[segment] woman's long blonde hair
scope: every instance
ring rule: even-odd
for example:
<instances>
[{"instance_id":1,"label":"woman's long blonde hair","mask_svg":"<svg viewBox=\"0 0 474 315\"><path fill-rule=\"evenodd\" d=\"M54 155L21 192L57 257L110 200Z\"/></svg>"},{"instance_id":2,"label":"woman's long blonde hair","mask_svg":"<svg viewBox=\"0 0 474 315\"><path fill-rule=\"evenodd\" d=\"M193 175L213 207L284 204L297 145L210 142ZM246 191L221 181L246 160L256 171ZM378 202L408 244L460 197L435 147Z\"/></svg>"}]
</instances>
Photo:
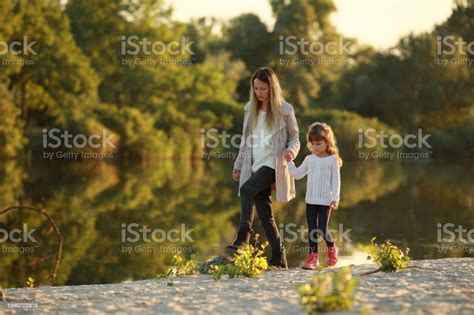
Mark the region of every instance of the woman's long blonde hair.
<instances>
[{"instance_id":1,"label":"woman's long blonde hair","mask_svg":"<svg viewBox=\"0 0 474 315\"><path fill-rule=\"evenodd\" d=\"M258 115L258 111L261 105L257 98L255 94L254 87L254 80L258 79L268 84L270 92L269 99L269 103L270 107L267 113L265 120L267 128L271 130L279 124L281 117L281 112L282 94L280 85L277 77L275 73L271 68L265 67L261 67L254 72L251 78L250 96L251 110L251 115L250 124L253 130L257 122Z\"/></svg>"},{"instance_id":2,"label":"woman's long blonde hair","mask_svg":"<svg viewBox=\"0 0 474 315\"><path fill-rule=\"evenodd\" d=\"M318 141L325 141L327 145L326 152L330 155L334 155L338 161L339 167L342 167L343 162L340 156L339 151L337 144L336 138L332 129L328 124L319 122L314 122L316 123L311 124L308 130L307 135L307 145L310 151L312 151L311 142Z\"/></svg>"}]
</instances>

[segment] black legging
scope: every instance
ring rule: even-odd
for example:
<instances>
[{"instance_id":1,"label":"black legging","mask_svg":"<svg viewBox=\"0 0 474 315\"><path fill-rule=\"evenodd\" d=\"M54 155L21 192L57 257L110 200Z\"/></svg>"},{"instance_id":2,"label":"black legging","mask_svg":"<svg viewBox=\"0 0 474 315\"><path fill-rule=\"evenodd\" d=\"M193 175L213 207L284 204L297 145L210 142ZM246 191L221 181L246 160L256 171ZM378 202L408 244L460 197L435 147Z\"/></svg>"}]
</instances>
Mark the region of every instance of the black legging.
<instances>
[{"instance_id":1,"label":"black legging","mask_svg":"<svg viewBox=\"0 0 474 315\"><path fill-rule=\"evenodd\" d=\"M308 226L309 252L318 253L318 241L317 243L318 234L322 236L325 240L329 248L335 245L330 235L327 230L330 216L330 210L329 206L321 205L306 204L306 214Z\"/></svg>"},{"instance_id":2,"label":"black legging","mask_svg":"<svg viewBox=\"0 0 474 315\"><path fill-rule=\"evenodd\" d=\"M253 220L254 216L253 206L255 205L257 212L259 218L270 245L272 247L272 251L279 251L282 247L281 239L273 216L271 196L271 186L275 181L275 170L267 166L263 166L255 172L240 188L241 209L240 220L240 230L248 232L252 231Z\"/></svg>"}]
</instances>

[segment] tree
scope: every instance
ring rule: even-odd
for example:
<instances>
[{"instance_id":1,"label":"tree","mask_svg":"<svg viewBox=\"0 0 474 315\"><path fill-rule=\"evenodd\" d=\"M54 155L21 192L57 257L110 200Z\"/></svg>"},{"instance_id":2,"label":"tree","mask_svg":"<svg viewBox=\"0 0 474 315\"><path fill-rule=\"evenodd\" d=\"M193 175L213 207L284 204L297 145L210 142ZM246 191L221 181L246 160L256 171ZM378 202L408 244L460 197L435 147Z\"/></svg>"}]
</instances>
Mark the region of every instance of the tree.
<instances>
[{"instance_id":1,"label":"tree","mask_svg":"<svg viewBox=\"0 0 474 315\"><path fill-rule=\"evenodd\" d=\"M20 110L13 104L11 95L7 90L5 86L0 84L0 111L2 114L2 121L0 125L0 157L4 158L7 157L15 157L27 142L23 134L23 123L20 118Z\"/></svg>"},{"instance_id":2,"label":"tree","mask_svg":"<svg viewBox=\"0 0 474 315\"><path fill-rule=\"evenodd\" d=\"M96 98L96 89L98 81L94 71L90 68L89 61L76 45L70 31L68 18L64 15L59 1L51 1L47 2L36 0L31 1L17 1L14 6L9 8L10 12L15 12L14 18L18 24L16 28L11 28L3 34L7 35L6 41L17 41L23 38L33 43L32 52L19 55L19 59L24 60L29 59L33 61L34 65L25 65L9 75L6 79L13 98L14 104L20 109L26 130L31 123L35 126L55 125L63 127L78 126L77 122L86 118L85 112L93 105Z\"/></svg>"}]
</instances>

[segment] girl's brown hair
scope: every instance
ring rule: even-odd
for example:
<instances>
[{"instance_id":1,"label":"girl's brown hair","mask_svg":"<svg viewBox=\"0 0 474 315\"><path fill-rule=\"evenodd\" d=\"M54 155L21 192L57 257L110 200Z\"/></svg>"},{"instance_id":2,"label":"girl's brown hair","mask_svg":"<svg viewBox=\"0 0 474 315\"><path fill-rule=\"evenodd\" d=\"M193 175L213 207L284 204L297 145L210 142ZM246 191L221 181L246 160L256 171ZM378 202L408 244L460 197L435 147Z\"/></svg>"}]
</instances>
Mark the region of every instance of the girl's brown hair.
<instances>
[{"instance_id":1,"label":"girl's brown hair","mask_svg":"<svg viewBox=\"0 0 474 315\"><path fill-rule=\"evenodd\" d=\"M271 130L279 124L281 117L281 112L282 94L280 85L277 77L275 73L271 68L265 67L261 67L256 70L251 77L250 86L251 120L250 118L251 128L255 127L257 120L258 116L258 112L260 104L255 94L254 87L254 82L256 78L268 84L270 92L269 99L269 103L270 107L267 113L265 122L267 127Z\"/></svg>"},{"instance_id":2,"label":"girl's brown hair","mask_svg":"<svg viewBox=\"0 0 474 315\"><path fill-rule=\"evenodd\" d=\"M327 145L326 152L330 155L334 155L336 158L340 167L342 166L343 162L340 156L338 147L337 146L337 142L334 134L332 128L328 124L319 122L314 122L316 123L311 124L308 130L307 135L307 145L310 151L312 151L311 142L318 141L325 141Z\"/></svg>"}]
</instances>

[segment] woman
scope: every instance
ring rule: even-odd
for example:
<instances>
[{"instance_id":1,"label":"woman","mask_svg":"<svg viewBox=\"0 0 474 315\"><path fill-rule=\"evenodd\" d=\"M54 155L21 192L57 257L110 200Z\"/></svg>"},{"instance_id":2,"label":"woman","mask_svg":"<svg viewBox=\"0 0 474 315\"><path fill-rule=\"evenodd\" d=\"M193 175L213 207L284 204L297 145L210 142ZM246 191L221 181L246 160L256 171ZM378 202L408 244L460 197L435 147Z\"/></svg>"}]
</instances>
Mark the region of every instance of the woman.
<instances>
[{"instance_id":1,"label":"woman","mask_svg":"<svg viewBox=\"0 0 474 315\"><path fill-rule=\"evenodd\" d=\"M254 205L272 250L272 257L269 261L269 266L287 269L286 253L273 216L271 199L272 185L275 185L277 202L287 202L295 197L295 185L284 157L296 158L300 148L299 131L292 106L282 99L280 86L276 75L271 68L259 68L251 77L250 100L244 108L243 136L239 152L234 165L233 176L234 180L239 181L239 195L241 199L241 210L239 227L235 241L227 247L227 252L231 254L249 243L252 230Z\"/></svg>"}]
</instances>

